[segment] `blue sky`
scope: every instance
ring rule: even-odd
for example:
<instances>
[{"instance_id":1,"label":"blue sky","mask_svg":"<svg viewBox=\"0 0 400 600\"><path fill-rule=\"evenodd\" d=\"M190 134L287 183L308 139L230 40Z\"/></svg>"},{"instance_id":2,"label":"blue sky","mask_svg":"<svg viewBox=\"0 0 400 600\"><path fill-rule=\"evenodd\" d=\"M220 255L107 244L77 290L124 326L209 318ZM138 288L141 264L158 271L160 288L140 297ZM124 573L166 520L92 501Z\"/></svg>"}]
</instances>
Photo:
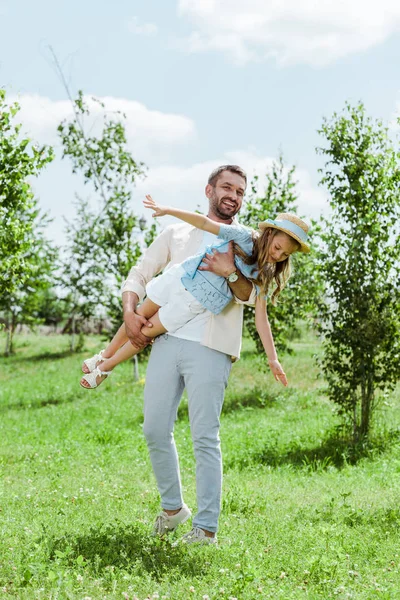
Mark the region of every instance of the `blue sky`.
<instances>
[{"instance_id":1,"label":"blue sky","mask_svg":"<svg viewBox=\"0 0 400 600\"><path fill-rule=\"evenodd\" d=\"M288 163L297 165L303 214L313 216L326 209L325 193L318 186L318 159L315 153L322 118L342 109L346 100L364 102L370 114L390 123L398 112L400 81L400 6L396 1L326 0L246 0L162 0L98 2L71 0L67 2L0 0L0 85L6 88L9 98L18 96L22 107L20 115L25 128L37 141L53 143L60 157L56 126L70 111L63 88L55 72L48 46L53 46L74 94L79 89L104 99L108 107L123 109L128 115L127 129L130 147L135 158L144 161L149 167L147 180L139 184L134 195L134 208L142 214L140 202L144 192L149 192L162 201L193 209L198 205L205 206L203 190L209 170L225 162L237 162L246 168L249 174L265 172L281 148ZM71 175L70 165L59 158L34 184L42 206L55 218L48 234L62 240L63 216L74 218L73 192L83 193L79 178Z\"/></svg>"}]
</instances>

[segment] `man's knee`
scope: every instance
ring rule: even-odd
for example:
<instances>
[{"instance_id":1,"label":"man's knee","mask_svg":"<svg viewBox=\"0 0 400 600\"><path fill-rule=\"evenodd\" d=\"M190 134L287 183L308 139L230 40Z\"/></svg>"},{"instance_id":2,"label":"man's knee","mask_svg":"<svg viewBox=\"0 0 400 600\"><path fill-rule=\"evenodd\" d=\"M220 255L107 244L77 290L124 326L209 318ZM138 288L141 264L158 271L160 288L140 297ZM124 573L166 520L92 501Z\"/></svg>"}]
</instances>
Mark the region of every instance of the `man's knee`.
<instances>
[{"instance_id":1,"label":"man's knee","mask_svg":"<svg viewBox=\"0 0 400 600\"><path fill-rule=\"evenodd\" d=\"M192 430L192 435L194 450L198 452L212 452L219 449L220 447L219 426L215 426L208 428L202 428L198 430Z\"/></svg>"},{"instance_id":2,"label":"man's knee","mask_svg":"<svg viewBox=\"0 0 400 600\"><path fill-rule=\"evenodd\" d=\"M169 427L159 419L145 419L143 426L143 431L146 441L149 446L155 445L159 445L166 442L170 443L173 433Z\"/></svg>"}]
</instances>

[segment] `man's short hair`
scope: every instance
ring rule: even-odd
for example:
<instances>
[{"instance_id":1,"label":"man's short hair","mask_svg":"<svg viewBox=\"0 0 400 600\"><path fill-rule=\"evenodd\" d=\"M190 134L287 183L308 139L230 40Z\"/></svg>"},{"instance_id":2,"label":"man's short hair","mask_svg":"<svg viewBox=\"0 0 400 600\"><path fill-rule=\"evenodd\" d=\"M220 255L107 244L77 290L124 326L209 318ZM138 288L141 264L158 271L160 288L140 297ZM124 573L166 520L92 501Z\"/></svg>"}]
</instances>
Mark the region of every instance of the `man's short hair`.
<instances>
[{"instance_id":1,"label":"man's short hair","mask_svg":"<svg viewBox=\"0 0 400 600\"><path fill-rule=\"evenodd\" d=\"M208 179L208 184L214 187L222 172L227 171L234 173L240 176L245 180L245 184L247 185L247 176L244 170L240 167L236 165L223 165L213 170Z\"/></svg>"}]
</instances>

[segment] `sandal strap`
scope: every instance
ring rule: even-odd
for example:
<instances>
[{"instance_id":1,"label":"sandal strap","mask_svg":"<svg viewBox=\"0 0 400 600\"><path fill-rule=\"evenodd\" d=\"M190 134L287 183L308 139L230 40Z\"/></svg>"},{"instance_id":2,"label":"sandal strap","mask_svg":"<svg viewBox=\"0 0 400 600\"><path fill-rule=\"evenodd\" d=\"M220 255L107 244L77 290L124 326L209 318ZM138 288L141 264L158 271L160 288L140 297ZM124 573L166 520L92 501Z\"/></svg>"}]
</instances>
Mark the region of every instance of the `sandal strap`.
<instances>
[{"instance_id":1,"label":"sandal strap","mask_svg":"<svg viewBox=\"0 0 400 600\"><path fill-rule=\"evenodd\" d=\"M96 380L98 375L102 376L104 375L108 376L113 372L111 371L101 371L99 367L96 367L93 371L89 373L84 375L83 378L89 385L91 389L98 387Z\"/></svg>"},{"instance_id":2,"label":"sandal strap","mask_svg":"<svg viewBox=\"0 0 400 600\"><path fill-rule=\"evenodd\" d=\"M95 371L100 375L104 375L108 376L112 373L112 369L111 371L103 371L99 368L101 367L96 367Z\"/></svg>"},{"instance_id":3,"label":"sandal strap","mask_svg":"<svg viewBox=\"0 0 400 600\"><path fill-rule=\"evenodd\" d=\"M96 363L104 360L103 353L106 350L104 349L97 354L96 354L88 359L84 360L83 362L90 371L91 372L93 371L96 366Z\"/></svg>"}]
</instances>

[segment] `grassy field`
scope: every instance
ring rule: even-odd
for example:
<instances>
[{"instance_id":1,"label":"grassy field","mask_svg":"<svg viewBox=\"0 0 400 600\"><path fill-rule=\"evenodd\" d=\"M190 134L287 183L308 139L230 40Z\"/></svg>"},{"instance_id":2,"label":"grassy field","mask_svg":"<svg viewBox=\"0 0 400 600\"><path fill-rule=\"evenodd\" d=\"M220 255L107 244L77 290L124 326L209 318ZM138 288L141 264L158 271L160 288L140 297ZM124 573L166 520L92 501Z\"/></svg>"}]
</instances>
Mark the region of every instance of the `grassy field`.
<instances>
[{"instance_id":1,"label":"grassy field","mask_svg":"<svg viewBox=\"0 0 400 600\"><path fill-rule=\"evenodd\" d=\"M239 599L348 599L400 599L399 483L400 461L400 390L390 396L379 409L373 443L355 454L333 435L338 420L323 394L323 381L318 379L313 357L320 349L310 334L295 344L296 355L282 359L291 383L286 390L259 369L249 341L245 345L242 361L234 365L224 407L221 432L224 460L224 488L218 547L172 547L171 541L155 540L148 535L160 505L141 428L145 364L140 365L141 381L132 382L132 364L122 365L98 391L84 391L79 386L81 360L103 346L99 337L88 338L84 354L70 355L67 338L59 336L37 337L33 335L16 338L16 356L0 359L0 537L0 598L43 599L166 598L176 600ZM194 460L185 400L180 407L176 433L187 505L195 510ZM191 528L188 522L179 534Z\"/></svg>"}]
</instances>

